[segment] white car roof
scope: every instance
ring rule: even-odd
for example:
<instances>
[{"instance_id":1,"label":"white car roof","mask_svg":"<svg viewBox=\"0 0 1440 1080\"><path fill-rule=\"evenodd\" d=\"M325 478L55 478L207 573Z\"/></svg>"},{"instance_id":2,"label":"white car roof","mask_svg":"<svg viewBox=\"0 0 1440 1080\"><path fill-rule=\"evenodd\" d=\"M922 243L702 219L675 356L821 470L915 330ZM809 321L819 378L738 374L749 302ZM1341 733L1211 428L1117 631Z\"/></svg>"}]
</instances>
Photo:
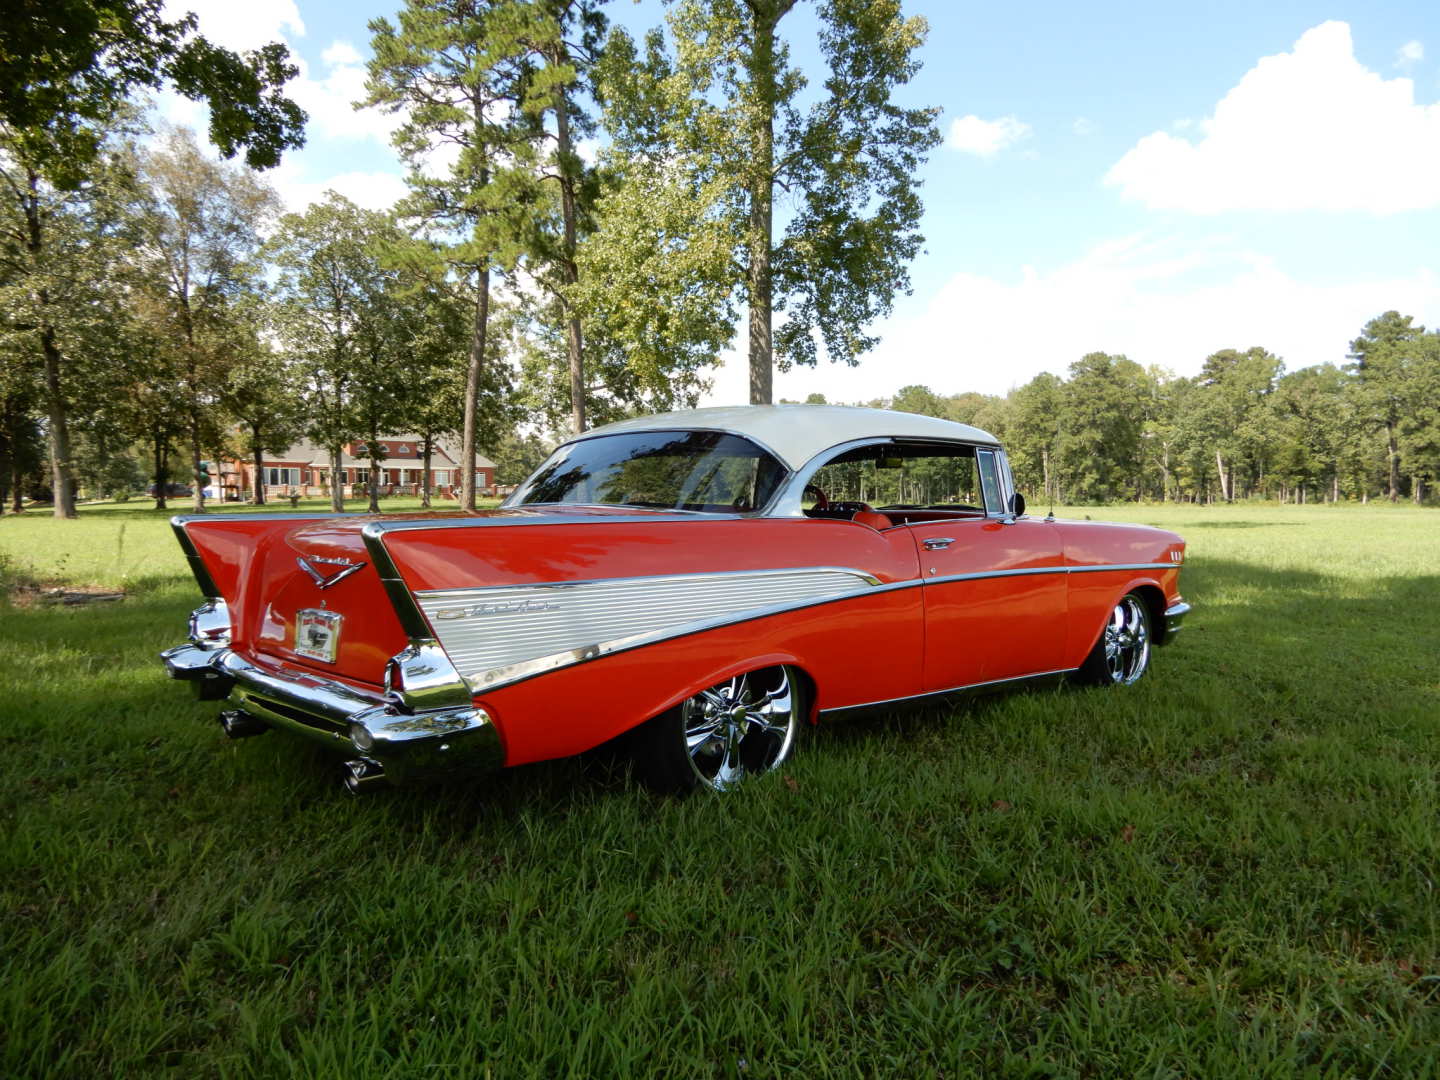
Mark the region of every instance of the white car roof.
<instances>
[{"instance_id":1,"label":"white car roof","mask_svg":"<svg viewBox=\"0 0 1440 1080\"><path fill-rule=\"evenodd\" d=\"M604 425L581 434L570 442L611 434L657 430L717 430L748 437L775 453L789 469L795 470L826 449L855 440L882 437L925 438L997 445L999 441L986 431L964 424L916 414L877 409L821 405L755 405L749 406L715 407L664 413Z\"/></svg>"}]
</instances>

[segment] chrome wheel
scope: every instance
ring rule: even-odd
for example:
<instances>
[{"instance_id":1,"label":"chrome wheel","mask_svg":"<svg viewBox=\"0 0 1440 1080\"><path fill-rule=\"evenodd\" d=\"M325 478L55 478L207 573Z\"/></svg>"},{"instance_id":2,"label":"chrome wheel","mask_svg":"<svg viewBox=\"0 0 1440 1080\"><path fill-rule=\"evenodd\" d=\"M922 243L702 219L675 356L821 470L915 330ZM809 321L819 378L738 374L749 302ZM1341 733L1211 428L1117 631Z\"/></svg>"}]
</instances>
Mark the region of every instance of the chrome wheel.
<instances>
[{"instance_id":1,"label":"chrome wheel","mask_svg":"<svg viewBox=\"0 0 1440 1080\"><path fill-rule=\"evenodd\" d=\"M766 772L785 760L793 745L799 721L801 697L795 673L791 668L781 667L740 675L706 690L684 702L679 713L685 753L696 781L717 790L726 790L748 776Z\"/></svg>"},{"instance_id":2,"label":"chrome wheel","mask_svg":"<svg viewBox=\"0 0 1440 1080\"><path fill-rule=\"evenodd\" d=\"M1102 634L1099 646L1103 651L1103 659L1109 682L1115 685L1129 685L1139 679L1147 667L1151 646L1148 612L1139 597L1132 593L1122 598L1113 610Z\"/></svg>"}]
</instances>

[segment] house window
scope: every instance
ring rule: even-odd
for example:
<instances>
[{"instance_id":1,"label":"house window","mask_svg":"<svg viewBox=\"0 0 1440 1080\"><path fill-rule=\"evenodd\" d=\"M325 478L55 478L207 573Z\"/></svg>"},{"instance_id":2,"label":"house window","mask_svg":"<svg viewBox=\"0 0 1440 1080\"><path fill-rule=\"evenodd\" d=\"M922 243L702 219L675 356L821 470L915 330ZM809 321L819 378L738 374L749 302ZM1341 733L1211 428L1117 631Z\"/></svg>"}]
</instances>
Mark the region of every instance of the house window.
<instances>
[{"instance_id":1,"label":"house window","mask_svg":"<svg viewBox=\"0 0 1440 1080\"><path fill-rule=\"evenodd\" d=\"M300 469L293 468L267 467L265 471L265 481L268 486L298 486L300 482Z\"/></svg>"},{"instance_id":2,"label":"house window","mask_svg":"<svg viewBox=\"0 0 1440 1080\"><path fill-rule=\"evenodd\" d=\"M369 477L369 468L358 469L357 467L354 471L355 480L353 481L358 484L364 484L368 483Z\"/></svg>"}]
</instances>

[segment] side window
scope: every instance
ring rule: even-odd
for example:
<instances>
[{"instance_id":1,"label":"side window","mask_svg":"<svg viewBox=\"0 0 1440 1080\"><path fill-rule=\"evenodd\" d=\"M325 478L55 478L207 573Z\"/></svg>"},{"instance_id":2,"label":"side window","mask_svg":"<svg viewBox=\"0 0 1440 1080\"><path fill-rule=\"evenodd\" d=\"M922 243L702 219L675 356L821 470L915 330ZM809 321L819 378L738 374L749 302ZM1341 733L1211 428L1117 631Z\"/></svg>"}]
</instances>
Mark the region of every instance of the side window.
<instances>
[{"instance_id":1,"label":"side window","mask_svg":"<svg viewBox=\"0 0 1440 1080\"><path fill-rule=\"evenodd\" d=\"M986 514L996 515L1005 513L997 458L994 451L982 449L977 451L977 461Z\"/></svg>"},{"instance_id":2,"label":"side window","mask_svg":"<svg viewBox=\"0 0 1440 1080\"><path fill-rule=\"evenodd\" d=\"M807 483L801 502L803 512L814 514L829 503L865 503L879 510L930 511L982 514L987 504L982 472L976 448L968 444L897 441L889 443L867 445L842 452L816 470ZM995 465L991 454L991 483L995 483Z\"/></svg>"}]
</instances>

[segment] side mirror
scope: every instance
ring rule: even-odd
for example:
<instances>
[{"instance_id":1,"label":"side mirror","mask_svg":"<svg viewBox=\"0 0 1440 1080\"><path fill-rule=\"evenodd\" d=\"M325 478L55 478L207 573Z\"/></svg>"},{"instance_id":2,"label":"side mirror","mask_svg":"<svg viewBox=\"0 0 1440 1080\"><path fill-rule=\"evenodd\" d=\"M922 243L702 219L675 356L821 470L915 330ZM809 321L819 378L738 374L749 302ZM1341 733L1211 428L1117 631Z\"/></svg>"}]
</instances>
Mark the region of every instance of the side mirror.
<instances>
[{"instance_id":1,"label":"side mirror","mask_svg":"<svg viewBox=\"0 0 1440 1080\"><path fill-rule=\"evenodd\" d=\"M1026 508L1026 503L1023 494L1016 492L1011 495L1009 502L1009 511L1013 516L1018 517L1024 515Z\"/></svg>"}]
</instances>

